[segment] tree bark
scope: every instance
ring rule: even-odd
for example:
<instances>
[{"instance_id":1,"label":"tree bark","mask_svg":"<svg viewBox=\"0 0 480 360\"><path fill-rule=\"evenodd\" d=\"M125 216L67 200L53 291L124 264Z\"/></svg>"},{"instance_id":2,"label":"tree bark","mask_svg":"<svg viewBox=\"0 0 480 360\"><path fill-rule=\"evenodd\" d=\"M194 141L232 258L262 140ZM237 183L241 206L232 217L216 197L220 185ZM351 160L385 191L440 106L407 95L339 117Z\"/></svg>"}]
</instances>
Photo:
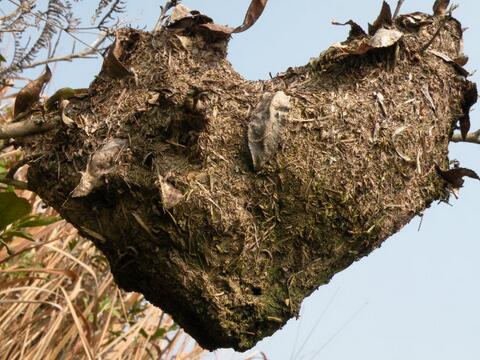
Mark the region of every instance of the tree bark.
<instances>
[{"instance_id":1,"label":"tree bark","mask_svg":"<svg viewBox=\"0 0 480 360\"><path fill-rule=\"evenodd\" d=\"M226 61L227 38L213 32L197 31L192 28L168 29L152 34L126 28L118 34L113 59L108 57L102 71L90 86L90 96L43 116L54 130L21 139L27 155L38 160L29 164L28 185L106 254L117 283L126 290L142 292L148 300L171 314L177 322L205 348L231 347L244 351L297 315L302 300L335 274L372 251L436 200L448 198L448 192L434 165L448 168L448 146L456 121L462 115L466 94L473 86L455 65L422 49L442 26L429 48L454 60L461 52L462 27L456 20L417 14L397 17L390 28L401 32L400 40L373 48L370 35L353 35L340 46L333 46L304 67L292 68L268 81L246 81ZM59 112L76 122L73 126L59 121Z\"/></svg>"}]
</instances>

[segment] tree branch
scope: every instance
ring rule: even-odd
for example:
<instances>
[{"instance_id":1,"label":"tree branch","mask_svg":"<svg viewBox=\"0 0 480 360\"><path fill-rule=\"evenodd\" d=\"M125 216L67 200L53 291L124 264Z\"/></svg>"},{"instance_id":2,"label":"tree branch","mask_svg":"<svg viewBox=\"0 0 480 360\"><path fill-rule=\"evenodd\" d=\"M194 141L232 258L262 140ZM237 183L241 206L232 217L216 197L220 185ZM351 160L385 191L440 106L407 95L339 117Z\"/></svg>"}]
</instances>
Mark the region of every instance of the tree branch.
<instances>
[{"instance_id":1,"label":"tree branch","mask_svg":"<svg viewBox=\"0 0 480 360\"><path fill-rule=\"evenodd\" d=\"M3 184L15 187L16 189L25 190L30 190L28 183L21 181L4 177L0 177L0 184Z\"/></svg>"},{"instance_id":2,"label":"tree branch","mask_svg":"<svg viewBox=\"0 0 480 360\"><path fill-rule=\"evenodd\" d=\"M393 19L395 19L399 14L401 8L405 0L398 0L396 8L394 12Z\"/></svg>"},{"instance_id":3,"label":"tree branch","mask_svg":"<svg viewBox=\"0 0 480 360\"><path fill-rule=\"evenodd\" d=\"M17 138L36 134L48 131L53 129L56 125L61 120L59 116L55 116L51 121L45 122L43 118L39 116L35 116L23 121L13 123L1 124L0 127L0 139L4 139Z\"/></svg>"},{"instance_id":4,"label":"tree branch","mask_svg":"<svg viewBox=\"0 0 480 360\"><path fill-rule=\"evenodd\" d=\"M452 136L451 141L456 143L463 142L471 143L480 144L480 129L474 132L468 133L465 139L463 139L460 133L457 133Z\"/></svg>"},{"instance_id":5,"label":"tree branch","mask_svg":"<svg viewBox=\"0 0 480 360\"><path fill-rule=\"evenodd\" d=\"M93 54L97 54L99 50L99 47L103 44L106 39L108 34L104 32L90 45L84 49L76 53L72 53L68 55L58 56L54 57L50 57L46 59L37 61L21 67L22 70L32 68L39 66L44 65L55 62L67 61L71 61L80 58L87 59L91 57L97 57Z\"/></svg>"}]
</instances>

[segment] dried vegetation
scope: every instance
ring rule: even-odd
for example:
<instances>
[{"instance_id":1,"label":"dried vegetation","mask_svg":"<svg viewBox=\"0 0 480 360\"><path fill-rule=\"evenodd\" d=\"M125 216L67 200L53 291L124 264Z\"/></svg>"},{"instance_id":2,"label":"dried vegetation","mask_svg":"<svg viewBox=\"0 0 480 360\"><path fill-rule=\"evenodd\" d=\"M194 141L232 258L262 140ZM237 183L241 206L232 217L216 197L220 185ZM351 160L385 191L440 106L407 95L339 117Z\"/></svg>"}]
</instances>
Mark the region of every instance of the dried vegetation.
<instances>
[{"instance_id":1,"label":"dried vegetation","mask_svg":"<svg viewBox=\"0 0 480 360\"><path fill-rule=\"evenodd\" d=\"M203 351L195 342L178 327L168 315L146 301L142 295L137 293L127 293L119 289L114 282L105 258L90 242L81 238L72 226L63 221L52 225L37 228L30 232L36 242L15 237L9 246L14 255L9 255L4 247L0 254L0 359L48 359L193 359L199 358ZM45 211L42 201L29 191L19 194L29 199L38 213L48 215L52 210Z\"/></svg>"},{"instance_id":2,"label":"dried vegetation","mask_svg":"<svg viewBox=\"0 0 480 360\"><path fill-rule=\"evenodd\" d=\"M28 173L28 185L104 252L119 286L137 291L169 313L205 348L232 347L245 351L297 314L302 300L336 273L370 252L436 200L448 199L448 176L438 176L448 168L448 144L458 121L465 129L470 107L476 100L476 87L466 79L467 73L455 59L463 58L461 24L448 14L429 15L418 13L393 18L386 5L367 33L352 21L349 39L340 44L335 44L305 66L290 69L268 81L245 81L224 58L232 28L221 27L197 12L188 13L158 32L148 33L130 29L119 30L101 71L90 87L88 96L46 113L47 123L56 124L56 130L21 140L22 145L33 160ZM65 115L74 122L60 121Z\"/></svg>"}]
</instances>

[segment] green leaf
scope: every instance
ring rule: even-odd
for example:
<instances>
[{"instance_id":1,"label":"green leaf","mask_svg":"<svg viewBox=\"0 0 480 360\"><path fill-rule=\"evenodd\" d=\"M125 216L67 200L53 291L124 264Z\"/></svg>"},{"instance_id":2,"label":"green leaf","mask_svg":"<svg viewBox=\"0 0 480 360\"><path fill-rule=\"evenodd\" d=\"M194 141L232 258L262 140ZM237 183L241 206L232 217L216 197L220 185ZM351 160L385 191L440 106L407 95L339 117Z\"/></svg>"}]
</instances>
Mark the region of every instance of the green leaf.
<instances>
[{"instance_id":1,"label":"green leaf","mask_svg":"<svg viewBox=\"0 0 480 360\"><path fill-rule=\"evenodd\" d=\"M165 328L160 328L156 330L156 331L152 336L152 340L158 339L159 338L163 338L167 332Z\"/></svg>"},{"instance_id":2,"label":"green leaf","mask_svg":"<svg viewBox=\"0 0 480 360\"><path fill-rule=\"evenodd\" d=\"M0 54L0 62L6 62L6 61L5 57Z\"/></svg>"},{"instance_id":3,"label":"green leaf","mask_svg":"<svg viewBox=\"0 0 480 360\"><path fill-rule=\"evenodd\" d=\"M29 232L13 230L8 230L2 234L2 238L6 239L14 237L18 237L26 239L30 241L34 241L34 239L31 234L27 233Z\"/></svg>"},{"instance_id":4,"label":"green leaf","mask_svg":"<svg viewBox=\"0 0 480 360\"><path fill-rule=\"evenodd\" d=\"M30 204L26 199L19 197L13 192L0 192L0 231L5 229L8 225L18 220L27 215L31 212L32 208Z\"/></svg>"},{"instance_id":5,"label":"green leaf","mask_svg":"<svg viewBox=\"0 0 480 360\"><path fill-rule=\"evenodd\" d=\"M148 334L142 327L139 332L140 334L146 338L148 338Z\"/></svg>"},{"instance_id":6,"label":"green leaf","mask_svg":"<svg viewBox=\"0 0 480 360\"><path fill-rule=\"evenodd\" d=\"M61 220L62 219L58 216L43 217L39 215L33 215L20 220L20 221L15 224L16 227L21 228L31 227L46 226Z\"/></svg>"}]
</instances>

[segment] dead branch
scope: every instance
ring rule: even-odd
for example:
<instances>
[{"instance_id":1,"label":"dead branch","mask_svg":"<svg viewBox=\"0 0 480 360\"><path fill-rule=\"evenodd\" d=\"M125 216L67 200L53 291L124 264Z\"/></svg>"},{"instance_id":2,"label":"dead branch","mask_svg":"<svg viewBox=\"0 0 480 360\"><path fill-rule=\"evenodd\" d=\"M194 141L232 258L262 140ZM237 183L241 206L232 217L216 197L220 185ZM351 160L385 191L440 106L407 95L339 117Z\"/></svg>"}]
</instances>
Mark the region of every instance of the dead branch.
<instances>
[{"instance_id":1,"label":"dead branch","mask_svg":"<svg viewBox=\"0 0 480 360\"><path fill-rule=\"evenodd\" d=\"M28 183L21 181L4 177L0 177L0 184L4 184L10 186L12 186L18 189L25 190L29 190L29 188Z\"/></svg>"},{"instance_id":2,"label":"dead branch","mask_svg":"<svg viewBox=\"0 0 480 360\"><path fill-rule=\"evenodd\" d=\"M393 15L393 19L395 19L399 14L401 8L405 0L398 0L396 8Z\"/></svg>"},{"instance_id":3,"label":"dead branch","mask_svg":"<svg viewBox=\"0 0 480 360\"><path fill-rule=\"evenodd\" d=\"M474 132L468 133L465 139L462 139L461 133L457 133L452 136L451 141L452 142L458 143L463 142L471 143L480 144L480 129Z\"/></svg>"},{"instance_id":4,"label":"dead branch","mask_svg":"<svg viewBox=\"0 0 480 360\"><path fill-rule=\"evenodd\" d=\"M18 138L36 134L45 132L53 129L56 125L61 120L59 116L55 116L52 121L45 122L42 116L35 116L26 120L14 123L0 124L0 139Z\"/></svg>"},{"instance_id":5,"label":"dead branch","mask_svg":"<svg viewBox=\"0 0 480 360\"><path fill-rule=\"evenodd\" d=\"M61 56L53 56L46 59L33 62L27 65L21 67L22 70L27 69L33 68L44 65L56 62L71 61L75 59L87 59L92 57L97 57L100 46L104 43L107 37L107 33L104 32L90 45L79 52Z\"/></svg>"}]
</instances>

